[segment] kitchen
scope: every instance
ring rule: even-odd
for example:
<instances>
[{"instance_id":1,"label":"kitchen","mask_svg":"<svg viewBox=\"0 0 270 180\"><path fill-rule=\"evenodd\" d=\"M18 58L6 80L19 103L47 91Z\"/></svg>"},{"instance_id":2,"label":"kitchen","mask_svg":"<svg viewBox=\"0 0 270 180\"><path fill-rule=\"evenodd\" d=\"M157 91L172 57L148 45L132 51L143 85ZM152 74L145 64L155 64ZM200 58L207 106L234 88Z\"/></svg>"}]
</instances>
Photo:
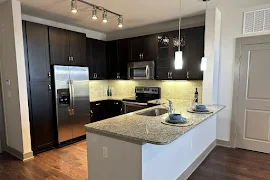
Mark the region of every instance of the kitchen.
<instances>
[{"instance_id":1,"label":"kitchen","mask_svg":"<svg viewBox=\"0 0 270 180\"><path fill-rule=\"evenodd\" d=\"M88 159L83 163L89 171L88 179L126 179L131 175L130 179L187 179L215 147L216 145L229 146L228 138L217 138L226 136L227 132L220 131L223 123L227 127L226 121L217 121L219 117L224 118L224 113L232 110L222 105L211 104L221 104L219 90L223 83L219 78L224 63L220 58L222 30L221 11L216 7L224 8L222 3L198 1L192 10L186 10L185 7L190 7L189 3L174 2L174 21L167 17L166 21L158 21L134 26L125 12L108 10L114 5L103 2L101 7L98 2L93 3L81 0L73 0L67 3L61 1L62 8L69 18L78 20L69 23L49 17L33 9L44 3L44 8L50 6L49 2L33 4L29 1L8 0L1 5L4 13L11 14L12 20L1 17L2 30L0 41L10 42L6 45L1 43L1 72L5 134L1 142L6 151L22 160L42 157L51 152L64 151L81 143L88 149ZM175 127L164 119L169 115L179 116L183 116L182 120L189 124L185 127ZM190 107L197 107L195 102L206 104L209 112L205 114L190 112ZM128 145L134 148L134 157L122 156L117 151L120 146L124 155L129 153ZM181 153L190 152L183 161L173 157L177 151ZM121 166L130 175L113 176L121 173ZM158 166L166 163L169 158L172 165L166 167ZM98 166L108 166L103 169L104 174L97 170ZM87 12L90 19L79 21ZM152 167L159 173L151 174ZM82 24L91 21L87 28ZM111 165L120 162L118 168ZM133 159L136 164L129 166ZM123 157L129 160L123 163ZM110 169L114 169L114 173L110 174ZM15 61L8 61L12 56ZM92 163L99 165L93 168ZM162 168L170 173L162 172ZM247 7L253 7L251 2ZM9 32L5 29L15 29ZM12 67L17 66L16 72ZM116 23L109 24L112 20ZM157 156L161 152L165 154Z\"/></svg>"}]
</instances>

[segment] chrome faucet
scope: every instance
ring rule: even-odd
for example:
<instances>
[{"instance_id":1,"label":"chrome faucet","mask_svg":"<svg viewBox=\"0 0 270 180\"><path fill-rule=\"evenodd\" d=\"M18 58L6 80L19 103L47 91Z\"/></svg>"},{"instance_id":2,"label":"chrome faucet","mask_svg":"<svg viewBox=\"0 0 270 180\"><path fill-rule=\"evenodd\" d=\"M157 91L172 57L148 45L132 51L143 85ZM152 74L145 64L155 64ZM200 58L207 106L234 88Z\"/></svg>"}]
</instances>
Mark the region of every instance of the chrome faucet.
<instances>
[{"instance_id":1,"label":"chrome faucet","mask_svg":"<svg viewBox=\"0 0 270 180\"><path fill-rule=\"evenodd\" d=\"M165 106L164 103L163 103L159 100L156 101L156 103L161 105L168 110L168 113L171 114L173 113L173 104L171 100L167 99L169 103L169 106Z\"/></svg>"}]
</instances>

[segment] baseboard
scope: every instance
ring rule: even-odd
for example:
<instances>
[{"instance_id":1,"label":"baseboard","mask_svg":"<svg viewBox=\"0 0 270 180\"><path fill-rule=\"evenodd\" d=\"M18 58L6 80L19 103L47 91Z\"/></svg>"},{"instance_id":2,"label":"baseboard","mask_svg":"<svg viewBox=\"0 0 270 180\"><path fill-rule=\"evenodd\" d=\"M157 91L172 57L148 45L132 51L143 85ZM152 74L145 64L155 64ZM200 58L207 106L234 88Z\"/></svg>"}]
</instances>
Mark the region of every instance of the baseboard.
<instances>
[{"instance_id":1,"label":"baseboard","mask_svg":"<svg viewBox=\"0 0 270 180\"><path fill-rule=\"evenodd\" d=\"M187 180L192 174L199 166L205 159L216 146L216 140L212 142L205 150L191 165L179 176L177 180Z\"/></svg>"},{"instance_id":2,"label":"baseboard","mask_svg":"<svg viewBox=\"0 0 270 180\"><path fill-rule=\"evenodd\" d=\"M19 151L11 147L7 146L6 149L7 152L17 158L23 161L33 158L33 153L32 151L27 153L22 153Z\"/></svg>"},{"instance_id":3,"label":"baseboard","mask_svg":"<svg viewBox=\"0 0 270 180\"><path fill-rule=\"evenodd\" d=\"M230 141L218 140L216 140L216 144L219 146L227 147L231 147L231 145Z\"/></svg>"}]
</instances>

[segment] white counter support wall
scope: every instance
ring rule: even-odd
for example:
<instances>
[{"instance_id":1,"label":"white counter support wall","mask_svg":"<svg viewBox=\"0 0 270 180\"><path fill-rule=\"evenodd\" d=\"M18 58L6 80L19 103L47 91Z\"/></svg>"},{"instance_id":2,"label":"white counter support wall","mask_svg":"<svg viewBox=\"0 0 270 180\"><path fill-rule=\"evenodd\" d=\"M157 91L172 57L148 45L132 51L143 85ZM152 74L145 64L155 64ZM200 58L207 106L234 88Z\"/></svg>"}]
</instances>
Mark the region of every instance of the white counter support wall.
<instances>
[{"instance_id":1,"label":"white counter support wall","mask_svg":"<svg viewBox=\"0 0 270 180\"><path fill-rule=\"evenodd\" d=\"M108 180L118 180L122 179L137 180L153 180L176 179L183 180L187 179L196 168L211 151L215 145L216 135L216 120L215 116L213 116L185 134L170 144L164 145L159 145L147 144L141 145L118 139L87 132L88 164L88 179L91 180L99 179ZM103 150L104 146L108 151L108 158L103 158Z\"/></svg>"},{"instance_id":2,"label":"white counter support wall","mask_svg":"<svg viewBox=\"0 0 270 180\"><path fill-rule=\"evenodd\" d=\"M23 160L32 157L33 155L31 148L30 128L29 121L28 100L27 89L24 54L23 39L22 29L21 8L20 2L16 0L8 0L0 5L0 27L2 40L3 42L0 50L1 78L4 109L5 129L6 135L7 151Z\"/></svg>"}]
</instances>

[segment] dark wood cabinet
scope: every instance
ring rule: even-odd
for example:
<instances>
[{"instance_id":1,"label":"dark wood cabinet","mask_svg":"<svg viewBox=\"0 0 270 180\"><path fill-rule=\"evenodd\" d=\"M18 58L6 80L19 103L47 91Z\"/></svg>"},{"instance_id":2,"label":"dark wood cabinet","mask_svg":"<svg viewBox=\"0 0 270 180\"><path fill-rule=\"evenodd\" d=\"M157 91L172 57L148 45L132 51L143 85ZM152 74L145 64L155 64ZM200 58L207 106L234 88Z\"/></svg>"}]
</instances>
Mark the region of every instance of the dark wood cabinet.
<instances>
[{"instance_id":1,"label":"dark wood cabinet","mask_svg":"<svg viewBox=\"0 0 270 180\"><path fill-rule=\"evenodd\" d=\"M99 101L95 102L91 102L90 105L91 122L91 123L99 121L105 119L105 108L104 101Z\"/></svg>"},{"instance_id":2,"label":"dark wood cabinet","mask_svg":"<svg viewBox=\"0 0 270 180\"><path fill-rule=\"evenodd\" d=\"M55 131L53 123L54 119L52 113L52 96L51 91L50 68L49 56L48 45L48 27L43 25L23 21L23 32L25 53L26 73L27 77L26 78L28 82L27 85L28 97L29 109L30 125L31 139L32 149L35 154L43 151L50 148L54 145L54 139Z\"/></svg>"},{"instance_id":3,"label":"dark wood cabinet","mask_svg":"<svg viewBox=\"0 0 270 180\"><path fill-rule=\"evenodd\" d=\"M202 72L200 67L201 61L201 59L204 55L204 42L205 27L197 27L195 28L190 28L188 32L187 40L188 48L188 55L187 68L187 72L188 76L187 79L192 80L202 80L203 78L203 70Z\"/></svg>"},{"instance_id":4,"label":"dark wood cabinet","mask_svg":"<svg viewBox=\"0 0 270 180\"><path fill-rule=\"evenodd\" d=\"M93 39L87 38L86 60L88 62L89 70L89 78L93 80L99 80L106 79L107 77L107 71L106 52L106 42L104 41Z\"/></svg>"},{"instance_id":5,"label":"dark wood cabinet","mask_svg":"<svg viewBox=\"0 0 270 180\"><path fill-rule=\"evenodd\" d=\"M53 146L54 144L54 129L52 111L52 100L50 82L31 82L30 84L31 98L31 116L30 114L31 120L30 119L31 129L32 149L34 153L41 151L42 151Z\"/></svg>"},{"instance_id":6,"label":"dark wood cabinet","mask_svg":"<svg viewBox=\"0 0 270 180\"><path fill-rule=\"evenodd\" d=\"M177 31L168 32L157 34L156 39L156 50L157 54L156 63L156 79L159 80L203 80L203 73L200 69L200 65L201 57L203 57L204 45L204 27L198 27L194 28L186 29L181 30L180 48L183 53L183 69L175 69L175 52L178 51L179 43L179 32Z\"/></svg>"},{"instance_id":7,"label":"dark wood cabinet","mask_svg":"<svg viewBox=\"0 0 270 180\"><path fill-rule=\"evenodd\" d=\"M111 41L107 42L107 54L108 74L108 78L111 79L127 79L127 66L129 55L129 40L127 39L121 39L123 40L119 40Z\"/></svg>"},{"instance_id":8,"label":"dark wood cabinet","mask_svg":"<svg viewBox=\"0 0 270 180\"><path fill-rule=\"evenodd\" d=\"M147 35L149 36L145 36L133 38L130 41L130 59L128 59L132 62L141 61L154 61L155 59L155 35Z\"/></svg>"},{"instance_id":9,"label":"dark wood cabinet","mask_svg":"<svg viewBox=\"0 0 270 180\"><path fill-rule=\"evenodd\" d=\"M122 113L123 115L123 105L121 101L112 100L108 100L107 102L106 100L105 113L105 118L109 118L121 115Z\"/></svg>"},{"instance_id":10,"label":"dark wood cabinet","mask_svg":"<svg viewBox=\"0 0 270 180\"><path fill-rule=\"evenodd\" d=\"M49 38L50 56L51 64L54 65L70 65L83 66L87 66L86 57L85 59L86 51L86 35L84 34L69 31L57 28L51 27L49 27Z\"/></svg>"}]
</instances>

